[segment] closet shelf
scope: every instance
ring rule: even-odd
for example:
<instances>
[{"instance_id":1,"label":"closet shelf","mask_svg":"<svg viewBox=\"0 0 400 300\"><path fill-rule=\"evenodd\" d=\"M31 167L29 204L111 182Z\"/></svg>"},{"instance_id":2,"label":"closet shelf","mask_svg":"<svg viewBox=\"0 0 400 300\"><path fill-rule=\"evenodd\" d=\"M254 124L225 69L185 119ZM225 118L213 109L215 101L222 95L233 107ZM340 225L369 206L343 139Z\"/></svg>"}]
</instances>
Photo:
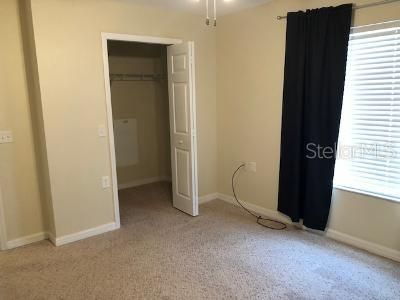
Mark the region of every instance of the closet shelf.
<instances>
[{"instance_id":1,"label":"closet shelf","mask_svg":"<svg viewBox=\"0 0 400 300\"><path fill-rule=\"evenodd\" d=\"M162 80L166 78L166 75L160 74L110 74L110 79L111 83L115 81L158 81Z\"/></svg>"}]
</instances>

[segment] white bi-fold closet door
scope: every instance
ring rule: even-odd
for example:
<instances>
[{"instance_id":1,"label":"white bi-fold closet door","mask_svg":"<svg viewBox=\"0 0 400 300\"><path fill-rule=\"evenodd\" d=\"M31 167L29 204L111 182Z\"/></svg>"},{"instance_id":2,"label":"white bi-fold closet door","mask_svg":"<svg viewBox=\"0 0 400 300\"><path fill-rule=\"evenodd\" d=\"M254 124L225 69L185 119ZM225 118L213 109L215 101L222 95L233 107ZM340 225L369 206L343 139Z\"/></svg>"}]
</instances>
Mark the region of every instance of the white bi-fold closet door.
<instances>
[{"instance_id":1,"label":"white bi-fold closet door","mask_svg":"<svg viewBox=\"0 0 400 300\"><path fill-rule=\"evenodd\" d=\"M172 180L173 200L174 207L193 216L198 216L198 189L197 170L196 115L195 90L194 61L194 42L184 42L184 43L168 46L167 50L168 62L169 99L170 121L171 147Z\"/></svg>"}]
</instances>

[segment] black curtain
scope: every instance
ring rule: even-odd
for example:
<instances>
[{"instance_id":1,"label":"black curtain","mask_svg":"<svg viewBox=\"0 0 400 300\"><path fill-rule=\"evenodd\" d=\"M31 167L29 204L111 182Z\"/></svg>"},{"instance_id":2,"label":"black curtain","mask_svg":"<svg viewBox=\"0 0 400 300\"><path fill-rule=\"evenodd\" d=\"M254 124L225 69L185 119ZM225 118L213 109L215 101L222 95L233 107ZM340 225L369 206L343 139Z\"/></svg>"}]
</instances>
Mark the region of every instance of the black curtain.
<instances>
[{"instance_id":1,"label":"black curtain","mask_svg":"<svg viewBox=\"0 0 400 300\"><path fill-rule=\"evenodd\" d=\"M348 42L350 32L352 13L352 3L335 7L331 7L292 13L288 13L287 22L285 69L283 103L278 210L287 215L296 223L303 218L303 223L306 227L319 230L324 230L328 219L331 201L335 160L336 145L338 137L345 78Z\"/></svg>"}]
</instances>

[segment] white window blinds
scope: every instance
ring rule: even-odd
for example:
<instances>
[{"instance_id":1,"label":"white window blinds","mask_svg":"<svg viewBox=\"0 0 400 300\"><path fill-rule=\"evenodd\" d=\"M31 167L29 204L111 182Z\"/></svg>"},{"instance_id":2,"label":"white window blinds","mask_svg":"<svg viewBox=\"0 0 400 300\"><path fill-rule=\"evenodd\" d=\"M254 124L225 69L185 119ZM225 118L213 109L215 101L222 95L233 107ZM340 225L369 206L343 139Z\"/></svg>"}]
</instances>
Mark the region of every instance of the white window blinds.
<instances>
[{"instance_id":1,"label":"white window blinds","mask_svg":"<svg viewBox=\"0 0 400 300\"><path fill-rule=\"evenodd\" d=\"M345 188L400 201L400 21L354 28L350 36L344 98L334 182L334 186Z\"/></svg>"}]
</instances>

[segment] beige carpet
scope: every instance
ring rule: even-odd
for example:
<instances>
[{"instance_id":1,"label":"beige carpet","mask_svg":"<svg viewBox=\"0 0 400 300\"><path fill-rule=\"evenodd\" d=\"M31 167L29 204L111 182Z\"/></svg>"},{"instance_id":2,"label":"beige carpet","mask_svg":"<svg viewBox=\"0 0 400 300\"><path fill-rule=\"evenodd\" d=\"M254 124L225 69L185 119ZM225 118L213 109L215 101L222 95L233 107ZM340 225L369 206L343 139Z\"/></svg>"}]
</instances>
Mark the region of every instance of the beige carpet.
<instances>
[{"instance_id":1,"label":"beige carpet","mask_svg":"<svg viewBox=\"0 0 400 300\"><path fill-rule=\"evenodd\" d=\"M306 232L292 229L284 232L271 231L256 224L254 220L235 207L217 200L201 206L201 217L192 218L172 208L170 202L170 187L166 184L153 184L121 192L121 206L122 226L120 230L57 248L45 241L21 248L0 253L0 299L200 299L396 299L400 299L400 264L396 263Z\"/></svg>"}]
</instances>

